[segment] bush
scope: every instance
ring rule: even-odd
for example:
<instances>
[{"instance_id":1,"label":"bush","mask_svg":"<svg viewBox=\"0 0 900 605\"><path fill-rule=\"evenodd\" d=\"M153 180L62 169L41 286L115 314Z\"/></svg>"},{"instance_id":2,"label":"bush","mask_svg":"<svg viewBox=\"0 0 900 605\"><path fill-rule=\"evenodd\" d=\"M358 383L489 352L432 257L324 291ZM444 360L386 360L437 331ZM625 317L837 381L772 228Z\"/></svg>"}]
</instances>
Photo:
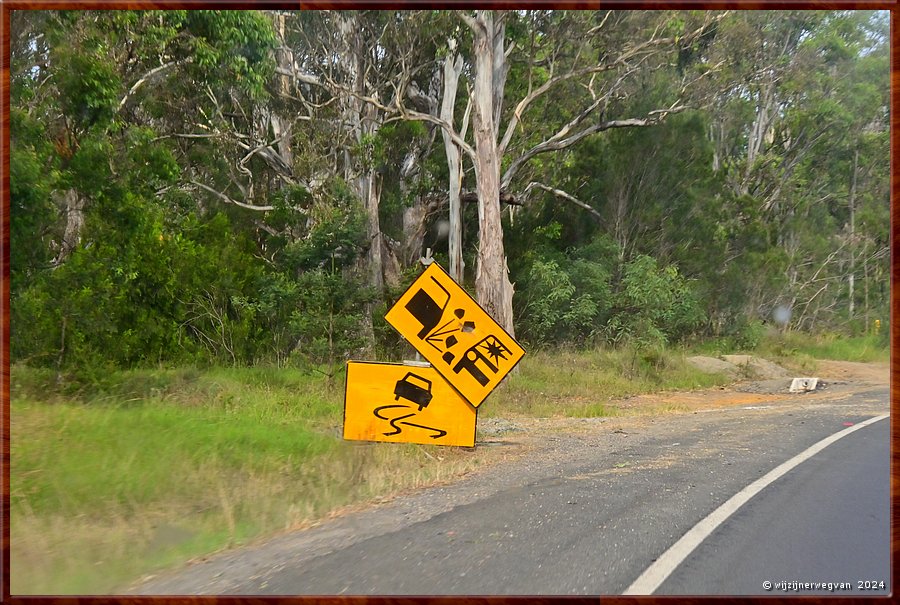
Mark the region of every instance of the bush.
<instances>
[{"instance_id":1,"label":"bush","mask_svg":"<svg viewBox=\"0 0 900 605\"><path fill-rule=\"evenodd\" d=\"M766 333L765 325L759 320L740 317L730 326L725 331L724 336L732 350L751 350L757 348L761 343Z\"/></svg>"},{"instance_id":2,"label":"bush","mask_svg":"<svg viewBox=\"0 0 900 605\"><path fill-rule=\"evenodd\" d=\"M608 337L614 342L627 342L643 347L656 347L688 337L704 323L706 317L695 295L687 281L680 275L676 267L671 265L660 269L655 259L641 255L626 264L623 271L623 276L616 298L614 312L607 325Z\"/></svg>"},{"instance_id":3,"label":"bush","mask_svg":"<svg viewBox=\"0 0 900 605\"><path fill-rule=\"evenodd\" d=\"M601 265L585 260L568 261L565 268L553 260L533 262L525 278L524 299L519 316L522 337L535 344L542 344L566 342L583 343L594 339L597 334L597 326L609 307L610 298L609 275Z\"/></svg>"}]
</instances>

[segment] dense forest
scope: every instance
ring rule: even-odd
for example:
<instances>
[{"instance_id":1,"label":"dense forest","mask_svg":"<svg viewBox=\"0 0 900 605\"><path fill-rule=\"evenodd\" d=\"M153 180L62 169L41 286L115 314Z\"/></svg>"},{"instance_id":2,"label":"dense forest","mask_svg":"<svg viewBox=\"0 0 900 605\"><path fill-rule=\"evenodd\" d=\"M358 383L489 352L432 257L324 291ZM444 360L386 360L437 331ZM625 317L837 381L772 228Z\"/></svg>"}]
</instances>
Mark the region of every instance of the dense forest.
<instances>
[{"instance_id":1,"label":"dense forest","mask_svg":"<svg viewBox=\"0 0 900 605\"><path fill-rule=\"evenodd\" d=\"M526 346L659 345L712 336L750 347L765 328L863 334L878 320L887 334L889 277L889 24L887 12L857 11L339 11L12 11L11 15L10 214L11 361L80 372L163 364L288 364L303 368L355 358L396 358L407 351L382 316L421 269L420 258L430 253Z\"/></svg>"}]
</instances>

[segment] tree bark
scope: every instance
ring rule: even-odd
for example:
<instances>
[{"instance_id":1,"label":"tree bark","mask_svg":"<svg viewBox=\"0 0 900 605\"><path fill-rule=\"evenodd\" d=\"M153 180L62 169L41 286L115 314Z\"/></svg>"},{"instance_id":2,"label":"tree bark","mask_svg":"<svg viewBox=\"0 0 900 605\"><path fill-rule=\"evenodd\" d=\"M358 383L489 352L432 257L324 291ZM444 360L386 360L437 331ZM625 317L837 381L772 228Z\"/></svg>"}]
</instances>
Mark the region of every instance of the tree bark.
<instances>
[{"instance_id":1,"label":"tree bark","mask_svg":"<svg viewBox=\"0 0 900 605\"><path fill-rule=\"evenodd\" d=\"M380 228L379 211L381 188L381 179L372 163L371 158L352 157L349 150L345 149L345 171L347 182L353 185L358 199L363 203L366 214L367 249L366 264L369 285L375 291L375 300L368 305L364 314L363 330L366 343L365 352L370 354L374 351L375 341L372 314L383 293L384 288L382 252L383 240ZM347 78L355 95L347 99L344 108L347 123L351 125L354 140L364 155L371 140L378 132L382 117L379 109L359 98L370 93L367 77L367 63L364 42L361 38L357 13L338 13L338 28L343 39L344 51L342 59Z\"/></svg>"},{"instance_id":2,"label":"tree bark","mask_svg":"<svg viewBox=\"0 0 900 605\"><path fill-rule=\"evenodd\" d=\"M498 92L496 87L505 81L505 57L502 50L502 40L498 45L498 39L503 37L503 25L495 25L492 10L479 11L471 26L474 34L475 77L473 89L473 131L475 142L475 163L476 185L479 201L479 244L476 274L476 295L481 305L507 332L514 336L512 305L513 287L509 279L504 247L501 221L499 160L495 122L495 104L502 96L502 88Z\"/></svg>"},{"instance_id":3,"label":"tree bark","mask_svg":"<svg viewBox=\"0 0 900 605\"><path fill-rule=\"evenodd\" d=\"M451 277L459 284L463 284L464 272L464 264L462 252L462 217L460 195L462 182L461 159L460 151L445 128L441 130L448 165L449 179L448 187L449 201L449 269ZM455 53L456 42L451 40L450 49L444 63L444 76L443 95L440 118L452 126L454 119L454 107L459 79L462 69L462 58Z\"/></svg>"},{"instance_id":4,"label":"tree bark","mask_svg":"<svg viewBox=\"0 0 900 605\"><path fill-rule=\"evenodd\" d=\"M369 284L376 290L376 294L379 298L384 288L384 270L382 256L383 238L380 228L379 209L381 190L381 177L373 170L369 170L361 179L361 186L365 194L365 207L367 218L368 254Z\"/></svg>"},{"instance_id":5,"label":"tree bark","mask_svg":"<svg viewBox=\"0 0 900 605\"><path fill-rule=\"evenodd\" d=\"M62 264L74 250L80 242L82 229L84 224L84 212L85 200L75 189L70 189L65 192L63 198L64 208L66 216L66 225L63 238L57 255L53 262L54 267Z\"/></svg>"},{"instance_id":6,"label":"tree bark","mask_svg":"<svg viewBox=\"0 0 900 605\"><path fill-rule=\"evenodd\" d=\"M417 196L414 200L413 205L403 211L403 245L402 259L404 267L409 267L418 261L424 251L426 227L429 216L441 207L441 200L430 197Z\"/></svg>"},{"instance_id":7,"label":"tree bark","mask_svg":"<svg viewBox=\"0 0 900 605\"><path fill-rule=\"evenodd\" d=\"M293 170L293 157L291 141L291 123L273 112L270 117L273 133L277 141L277 150L285 165ZM276 51L276 60L278 68L290 72L293 62L290 50L287 47L285 40L285 15L281 13L274 13L273 19L280 46ZM291 78L287 75L278 75L278 91L280 95L285 96L290 94Z\"/></svg>"},{"instance_id":8,"label":"tree bark","mask_svg":"<svg viewBox=\"0 0 900 605\"><path fill-rule=\"evenodd\" d=\"M347 54L345 68L353 90L358 95L348 99L347 113L348 123L352 125L354 139L363 154L380 127L381 116L378 109L358 98L370 93L367 78L367 64L364 41L360 39L360 26L357 15L349 13L339 17L339 25ZM356 174L355 179L349 179L355 186L355 193L364 206L366 214L367 246L367 265L368 281L379 299L383 291L382 234L380 229L379 212L381 189L381 177L372 165L372 159L364 157L351 158L347 153L348 164L346 168L349 174Z\"/></svg>"}]
</instances>

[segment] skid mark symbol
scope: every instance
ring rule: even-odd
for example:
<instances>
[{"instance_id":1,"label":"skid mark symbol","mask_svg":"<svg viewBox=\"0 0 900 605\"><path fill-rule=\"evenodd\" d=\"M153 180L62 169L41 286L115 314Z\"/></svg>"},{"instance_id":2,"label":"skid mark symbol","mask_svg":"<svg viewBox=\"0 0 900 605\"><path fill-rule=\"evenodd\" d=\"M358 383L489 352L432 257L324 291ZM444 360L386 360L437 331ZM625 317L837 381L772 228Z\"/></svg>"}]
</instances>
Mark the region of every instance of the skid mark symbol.
<instances>
[{"instance_id":1,"label":"skid mark symbol","mask_svg":"<svg viewBox=\"0 0 900 605\"><path fill-rule=\"evenodd\" d=\"M394 404L377 407L372 413L377 417L384 420L388 420L394 431L383 433L386 437L396 435L402 432L402 428L397 424L402 424L435 432L436 434L429 436L433 439L437 439L446 435L446 431L432 427L416 424L409 422L400 422L408 418L414 417L416 413L411 413L391 419L378 413L385 409L395 408L410 409L410 406Z\"/></svg>"}]
</instances>

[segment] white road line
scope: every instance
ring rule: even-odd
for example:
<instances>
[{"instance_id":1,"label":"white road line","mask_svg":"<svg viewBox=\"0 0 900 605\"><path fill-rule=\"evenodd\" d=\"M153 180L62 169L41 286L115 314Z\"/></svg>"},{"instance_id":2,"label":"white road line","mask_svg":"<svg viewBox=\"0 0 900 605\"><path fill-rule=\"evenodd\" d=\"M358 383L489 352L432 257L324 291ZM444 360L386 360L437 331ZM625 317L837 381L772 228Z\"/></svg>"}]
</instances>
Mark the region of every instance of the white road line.
<instances>
[{"instance_id":1,"label":"white road line","mask_svg":"<svg viewBox=\"0 0 900 605\"><path fill-rule=\"evenodd\" d=\"M686 558L723 522L760 491L797 466L836 441L864 427L889 417L888 413L861 422L823 439L755 481L730 498L691 529L666 551L649 567L624 591L622 595L651 595Z\"/></svg>"}]
</instances>

